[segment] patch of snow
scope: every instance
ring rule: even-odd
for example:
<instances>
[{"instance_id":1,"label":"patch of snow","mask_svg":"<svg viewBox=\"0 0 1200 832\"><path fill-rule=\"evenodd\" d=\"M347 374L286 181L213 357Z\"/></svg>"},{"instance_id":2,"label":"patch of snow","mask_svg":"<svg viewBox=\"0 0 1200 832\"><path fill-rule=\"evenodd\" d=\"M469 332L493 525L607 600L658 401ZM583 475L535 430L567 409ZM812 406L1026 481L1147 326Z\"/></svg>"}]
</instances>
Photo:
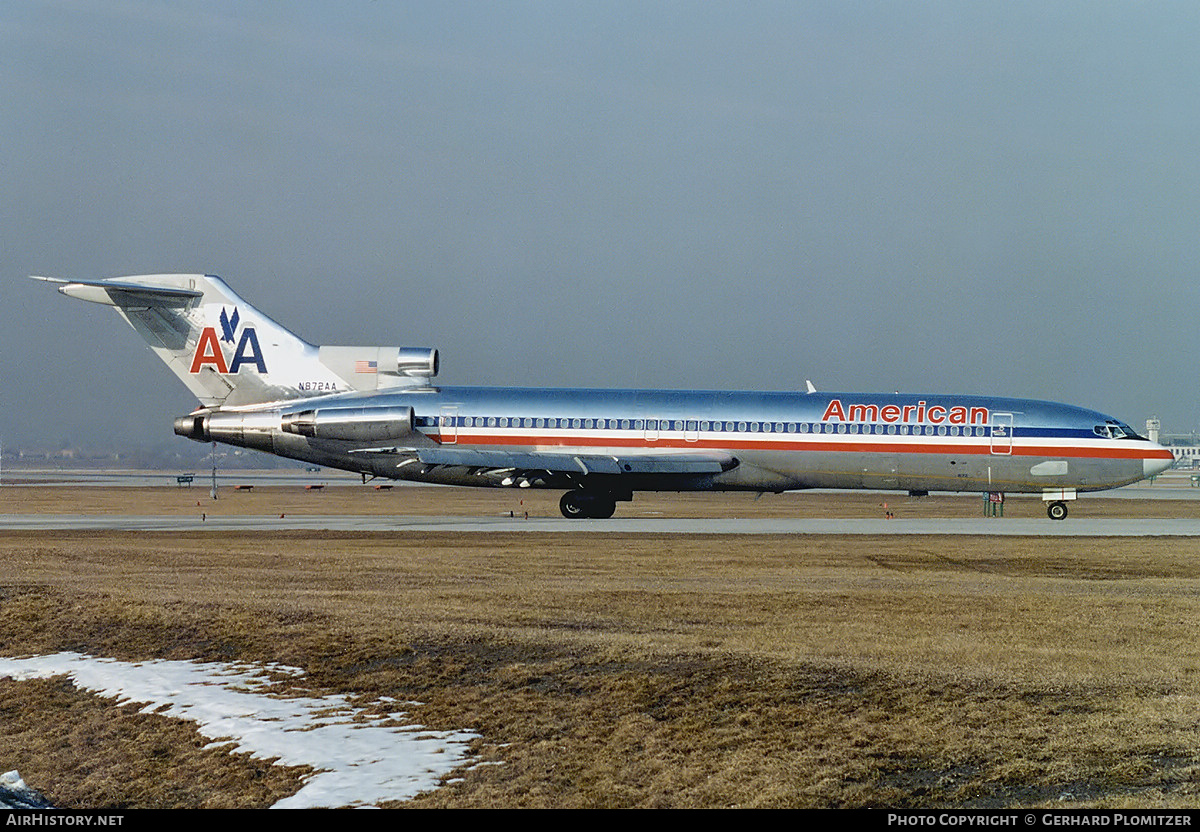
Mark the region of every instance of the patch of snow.
<instances>
[{"instance_id":1,"label":"patch of snow","mask_svg":"<svg viewBox=\"0 0 1200 832\"><path fill-rule=\"evenodd\" d=\"M0 809L49 809L54 807L41 795L27 786L16 769L0 775Z\"/></svg>"},{"instance_id":2,"label":"patch of snow","mask_svg":"<svg viewBox=\"0 0 1200 832\"><path fill-rule=\"evenodd\" d=\"M403 711L367 717L344 696L310 698L281 695L270 676L303 677L303 671L287 667L157 660L131 663L73 653L60 653L24 659L0 659L0 675L22 680L66 675L79 687L125 702L146 703L143 712L190 720L216 746L229 745L231 751L244 752L285 765L307 765L317 769L296 794L275 804L275 808L370 806L386 800L405 800L437 787L443 776L469 762L468 744L478 736L469 732L440 732L407 722Z\"/></svg>"}]
</instances>

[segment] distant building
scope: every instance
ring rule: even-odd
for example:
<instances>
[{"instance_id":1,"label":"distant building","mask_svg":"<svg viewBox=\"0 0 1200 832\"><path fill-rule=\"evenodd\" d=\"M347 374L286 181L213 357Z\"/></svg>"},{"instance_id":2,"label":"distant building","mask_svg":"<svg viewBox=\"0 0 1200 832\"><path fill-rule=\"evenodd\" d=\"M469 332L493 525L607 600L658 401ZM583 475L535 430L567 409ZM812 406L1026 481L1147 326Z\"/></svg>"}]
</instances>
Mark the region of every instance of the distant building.
<instances>
[{"instance_id":1,"label":"distant building","mask_svg":"<svg viewBox=\"0 0 1200 832\"><path fill-rule=\"evenodd\" d=\"M1160 420L1156 417L1152 417L1146 421L1146 435L1150 440L1158 443L1171 450L1175 460L1172 467L1189 469L1200 468L1200 436L1195 431L1185 434L1162 434Z\"/></svg>"},{"instance_id":2,"label":"distant building","mask_svg":"<svg viewBox=\"0 0 1200 832\"><path fill-rule=\"evenodd\" d=\"M1200 468L1200 445L1166 445L1175 458L1174 468Z\"/></svg>"},{"instance_id":3,"label":"distant building","mask_svg":"<svg viewBox=\"0 0 1200 832\"><path fill-rule=\"evenodd\" d=\"M1172 452L1175 459L1174 468L1200 468L1200 436L1193 432L1186 434L1161 434L1157 437L1157 441Z\"/></svg>"}]
</instances>

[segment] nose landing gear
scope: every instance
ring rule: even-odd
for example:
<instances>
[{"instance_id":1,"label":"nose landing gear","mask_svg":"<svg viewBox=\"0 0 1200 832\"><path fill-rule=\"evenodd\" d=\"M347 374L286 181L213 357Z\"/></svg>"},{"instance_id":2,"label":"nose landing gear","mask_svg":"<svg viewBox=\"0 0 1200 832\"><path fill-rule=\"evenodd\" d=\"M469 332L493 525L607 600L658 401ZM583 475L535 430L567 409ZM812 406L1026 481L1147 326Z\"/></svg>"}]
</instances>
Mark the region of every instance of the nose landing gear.
<instances>
[{"instance_id":1,"label":"nose landing gear","mask_svg":"<svg viewBox=\"0 0 1200 832\"><path fill-rule=\"evenodd\" d=\"M1047 513L1049 518L1053 520L1062 520L1066 518L1068 514L1068 509L1066 503L1062 501L1052 501L1047 506Z\"/></svg>"}]
</instances>

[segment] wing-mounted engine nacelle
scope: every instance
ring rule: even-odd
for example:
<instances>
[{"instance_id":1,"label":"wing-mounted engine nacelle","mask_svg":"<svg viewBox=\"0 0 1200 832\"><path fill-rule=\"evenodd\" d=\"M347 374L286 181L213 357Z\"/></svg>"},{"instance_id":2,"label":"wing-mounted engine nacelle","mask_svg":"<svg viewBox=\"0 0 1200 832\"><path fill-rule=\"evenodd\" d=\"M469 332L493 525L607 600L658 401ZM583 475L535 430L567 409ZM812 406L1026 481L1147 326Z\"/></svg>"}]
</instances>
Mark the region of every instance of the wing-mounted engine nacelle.
<instances>
[{"instance_id":1,"label":"wing-mounted engine nacelle","mask_svg":"<svg viewBox=\"0 0 1200 832\"><path fill-rule=\"evenodd\" d=\"M282 415L281 427L284 432L317 439L356 441L377 441L401 438L412 433L414 421L413 407L408 406L389 406L385 407L335 407L311 409Z\"/></svg>"}]
</instances>

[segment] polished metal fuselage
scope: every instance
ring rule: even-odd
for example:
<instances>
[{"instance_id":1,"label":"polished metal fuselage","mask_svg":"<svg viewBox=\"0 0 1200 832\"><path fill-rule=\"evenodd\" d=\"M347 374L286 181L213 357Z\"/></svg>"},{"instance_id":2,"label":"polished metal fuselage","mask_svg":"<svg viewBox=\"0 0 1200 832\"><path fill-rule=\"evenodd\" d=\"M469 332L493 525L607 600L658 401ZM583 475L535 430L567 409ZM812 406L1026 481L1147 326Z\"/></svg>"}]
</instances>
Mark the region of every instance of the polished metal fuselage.
<instances>
[{"instance_id":1,"label":"polished metal fuselage","mask_svg":"<svg viewBox=\"0 0 1200 832\"><path fill-rule=\"evenodd\" d=\"M223 441L309 462L381 477L457 485L488 486L518 483L535 487L596 488L622 492L645 490L734 490L779 491L810 488L1033 492L1059 487L1091 492L1129 484L1162 467L1170 452L1142 438L1101 436L1095 429L1114 420L1096 411L1044 401L949 395L561 389L448 387L330 396L246 409L246 431ZM725 454L737 461L729 470L703 474L609 474L523 471L475 465L427 465L413 459L414 448L471 448L520 454L542 452L597 455ZM279 421L301 410L368 404L373 407L413 408L413 433L393 443L363 443L298 436L279 430Z\"/></svg>"}]
</instances>

